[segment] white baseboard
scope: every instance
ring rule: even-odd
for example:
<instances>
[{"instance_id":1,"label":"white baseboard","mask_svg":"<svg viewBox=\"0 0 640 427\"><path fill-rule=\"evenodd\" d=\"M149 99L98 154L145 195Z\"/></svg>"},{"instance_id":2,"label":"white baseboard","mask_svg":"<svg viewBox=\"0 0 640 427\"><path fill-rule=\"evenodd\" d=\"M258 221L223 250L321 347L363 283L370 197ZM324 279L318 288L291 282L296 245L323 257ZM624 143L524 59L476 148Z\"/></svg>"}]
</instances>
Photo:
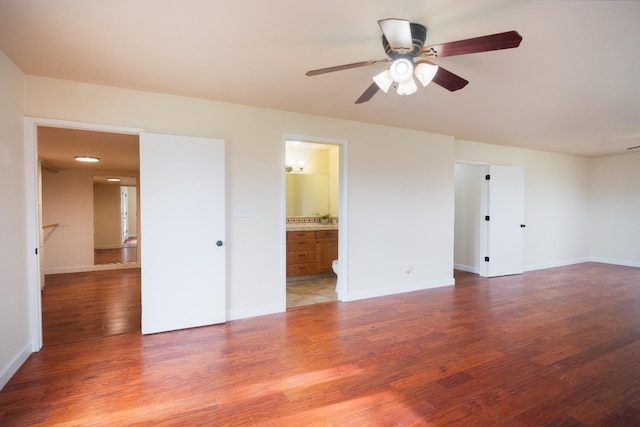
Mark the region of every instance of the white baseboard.
<instances>
[{"instance_id":1,"label":"white baseboard","mask_svg":"<svg viewBox=\"0 0 640 427\"><path fill-rule=\"evenodd\" d=\"M454 264L454 269L472 273L477 274L479 274L479 268L475 267L476 266L471 266L460 264Z\"/></svg>"},{"instance_id":2,"label":"white baseboard","mask_svg":"<svg viewBox=\"0 0 640 427\"><path fill-rule=\"evenodd\" d=\"M262 306L249 309L228 311L226 315L227 321L237 320L271 314L281 313L284 311L280 305L271 305L269 306Z\"/></svg>"},{"instance_id":3,"label":"white baseboard","mask_svg":"<svg viewBox=\"0 0 640 427\"><path fill-rule=\"evenodd\" d=\"M392 295L440 287L454 285L455 281L453 277L449 278L436 280L425 283L418 283L394 287L355 292L347 292L346 298L342 300L346 302Z\"/></svg>"},{"instance_id":4,"label":"white baseboard","mask_svg":"<svg viewBox=\"0 0 640 427\"><path fill-rule=\"evenodd\" d=\"M622 266L635 267L639 267L640 269L640 261L624 260L619 260L606 258L596 257L590 257L589 261L594 262L609 264Z\"/></svg>"},{"instance_id":5,"label":"white baseboard","mask_svg":"<svg viewBox=\"0 0 640 427\"><path fill-rule=\"evenodd\" d=\"M3 367L0 373L0 389L1 391L8 382L32 353L31 349L32 347L31 343L28 343L14 357L7 366Z\"/></svg>"},{"instance_id":6,"label":"white baseboard","mask_svg":"<svg viewBox=\"0 0 640 427\"><path fill-rule=\"evenodd\" d=\"M529 265L524 266L524 270L525 272L545 269L552 268L560 267L589 262L589 258L576 258L578 259L565 260L539 264Z\"/></svg>"},{"instance_id":7,"label":"white baseboard","mask_svg":"<svg viewBox=\"0 0 640 427\"><path fill-rule=\"evenodd\" d=\"M121 263L119 264L106 264L98 265L76 266L62 267L44 268L44 275L55 274L74 273L113 270L125 269L140 268L142 264L138 263Z\"/></svg>"}]
</instances>

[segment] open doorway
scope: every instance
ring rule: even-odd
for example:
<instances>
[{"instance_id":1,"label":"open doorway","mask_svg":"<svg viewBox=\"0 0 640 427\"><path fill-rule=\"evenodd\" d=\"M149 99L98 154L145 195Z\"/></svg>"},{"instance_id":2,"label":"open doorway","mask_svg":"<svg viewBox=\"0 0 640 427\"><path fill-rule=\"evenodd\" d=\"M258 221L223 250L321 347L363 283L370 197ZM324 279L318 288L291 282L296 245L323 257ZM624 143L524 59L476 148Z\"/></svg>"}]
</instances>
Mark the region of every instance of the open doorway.
<instances>
[{"instance_id":1,"label":"open doorway","mask_svg":"<svg viewBox=\"0 0 640 427\"><path fill-rule=\"evenodd\" d=\"M340 145L287 139L285 143L286 229L286 309L338 300L337 274L339 267L339 223L341 178L340 173Z\"/></svg>"},{"instance_id":2,"label":"open doorway","mask_svg":"<svg viewBox=\"0 0 640 427\"><path fill-rule=\"evenodd\" d=\"M94 195L94 265L124 264L137 263L137 226L138 218L136 177L115 177L95 176L93 185Z\"/></svg>"},{"instance_id":3,"label":"open doorway","mask_svg":"<svg viewBox=\"0 0 640 427\"><path fill-rule=\"evenodd\" d=\"M493 165L462 162L455 162L455 203L454 266L456 270L478 274L484 277L492 277L516 274L521 274L524 270L524 168L515 166Z\"/></svg>"},{"instance_id":4,"label":"open doorway","mask_svg":"<svg viewBox=\"0 0 640 427\"><path fill-rule=\"evenodd\" d=\"M39 126L37 130L39 169L39 199L41 294L43 344L48 345L140 331L141 325L140 273L137 212L139 171L139 135L43 126ZM76 157L92 161L78 161ZM130 234L130 226L136 234Z\"/></svg>"}]
</instances>

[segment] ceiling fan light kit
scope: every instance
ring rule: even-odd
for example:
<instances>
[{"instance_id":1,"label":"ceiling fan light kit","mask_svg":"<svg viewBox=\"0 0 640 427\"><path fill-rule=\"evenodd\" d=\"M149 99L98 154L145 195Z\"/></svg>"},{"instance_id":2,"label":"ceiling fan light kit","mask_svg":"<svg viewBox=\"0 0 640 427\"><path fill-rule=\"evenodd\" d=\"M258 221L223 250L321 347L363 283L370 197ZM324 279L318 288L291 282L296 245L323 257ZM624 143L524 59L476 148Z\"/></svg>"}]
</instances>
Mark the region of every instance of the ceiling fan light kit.
<instances>
[{"instance_id":1,"label":"ceiling fan light kit","mask_svg":"<svg viewBox=\"0 0 640 427\"><path fill-rule=\"evenodd\" d=\"M418 89L413 76L425 87L432 81L438 85L452 92L460 89L469 84L467 80L433 63L426 59L435 60L439 57L455 56L467 54L514 48L520 45L522 38L517 31L510 31L431 46L424 46L428 29L425 26L405 20L389 18L377 21L383 33L382 38L383 47L388 58L376 60L370 60L313 70L307 72L306 76L311 76L355 68L391 62L391 66L373 77L373 82L356 101L356 104L364 103L371 99L380 89L386 93L392 85L396 85L398 94L403 96L415 93Z\"/></svg>"},{"instance_id":2,"label":"ceiling fan light kit","mask_svg":"<svg viewBox=\"0 0 640 427\"><path fill-rule=\"evenodd\" d=\"M374 81L380 89L387 93L390 88L394 82L389 69L385 69L385 70L378 74L373 77Z\"/></svg>"},{"instance_id":3,"label":"ceiling fan light kit","mask_svg":"<svg viewBox=\"0 0 640 427\"><path fill-rule=\"evenodd\" d=\"M420 62L416 65L415 70L415 77L419 80L423 87L426 87L433 79L438 71L438 66L425 61L424 62Z\"/></svg>"},{"instance_id":4,"label":"ceiling fan light kit","mask_svg":"<svg viewBox=\"0 0 640 427\"><path fill-rule=\"evenodd\" d=\"M413 78L412 77L404 82L398 83L397 92L398 95L405 96L410 95L416 92L418 88Z\"/></svg>"}]
</instances>

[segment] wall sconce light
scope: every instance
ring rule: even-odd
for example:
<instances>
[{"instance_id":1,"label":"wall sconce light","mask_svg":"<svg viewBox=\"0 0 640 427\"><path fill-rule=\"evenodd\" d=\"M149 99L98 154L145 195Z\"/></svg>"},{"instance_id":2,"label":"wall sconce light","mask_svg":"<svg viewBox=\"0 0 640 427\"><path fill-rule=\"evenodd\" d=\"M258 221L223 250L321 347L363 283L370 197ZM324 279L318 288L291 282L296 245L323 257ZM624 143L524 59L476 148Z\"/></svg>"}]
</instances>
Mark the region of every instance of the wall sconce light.
<instances>
[{"instance_id":1,"label":"wall sconce light","mask_svg":"<svg viewBox=\"0 0 640 427\"><path fill-rule=\"evenodd\" d=\"M296 162L295 161L296 165L295 167L292 161L287 160L287 162L285 166L285 171L288 172L301 172L303 171L305 166L306 166L306 162L302 160Z\"/></svg>"}]
</instances>

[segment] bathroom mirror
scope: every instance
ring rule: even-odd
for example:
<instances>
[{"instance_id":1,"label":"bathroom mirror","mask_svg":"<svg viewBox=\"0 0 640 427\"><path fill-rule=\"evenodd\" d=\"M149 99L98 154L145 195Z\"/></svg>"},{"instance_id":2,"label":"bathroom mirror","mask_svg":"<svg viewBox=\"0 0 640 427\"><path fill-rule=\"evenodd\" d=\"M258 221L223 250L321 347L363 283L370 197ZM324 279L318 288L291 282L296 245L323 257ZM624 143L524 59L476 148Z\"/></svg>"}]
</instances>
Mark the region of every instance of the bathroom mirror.
<instances>
[{"instance_id":1,"label":"bathroom mirror","mask_svg":"<svg viewBox=\"0 0 640 427\"><path fill-rule=\"evenodd\" d=\"M286 198L287 202L286 217L297 216L312 216L317 213L323 214L330 213L329 209L330 183L328 175L287 173L286 176Z\"/></svg>"}]
</instances>

